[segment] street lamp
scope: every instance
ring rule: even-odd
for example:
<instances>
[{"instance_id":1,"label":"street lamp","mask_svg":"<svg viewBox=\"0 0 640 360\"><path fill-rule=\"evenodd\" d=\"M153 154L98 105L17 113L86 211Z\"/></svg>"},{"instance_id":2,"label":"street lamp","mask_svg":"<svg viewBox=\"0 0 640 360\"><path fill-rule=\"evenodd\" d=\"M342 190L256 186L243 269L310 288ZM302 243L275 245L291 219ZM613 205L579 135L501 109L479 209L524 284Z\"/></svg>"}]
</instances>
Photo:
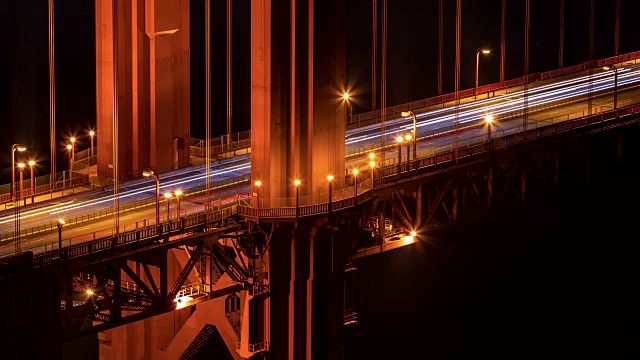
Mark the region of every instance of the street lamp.
<instances>
[{"instance_id":1,"label":"street lamp","mask_svg":"<svg viewBox=\"0 0 640 360\"><path fill-rule=\"evenodd\" d=\"M371 186L372 191L374 187L374 176L375 160L374 162L373 160L369 162L371 174L371 181L372 183Z\"/></svg>"},{"instance_id":2,"label":"street lamp","mask_svg":"<svg viewBox=\"0 0 640 360\"><path fill-rule=\"evenodd\" d=\"M16 150L20 152L26 151L26 147L22 145L18 144L13 144L12 147L12 174L11 193L11 199L14 200L15 198L15 152Z\"/></svg>"},{"instance_id":3,"label":"street lamp","mask_svg":"<svg viewBox=\"0 0 640 360\"><path fill-rule=\"evenodd\" d=\"M487 139L488 143L491 143L491 126L493 122L493 117L492 115L488 115L485 117L485 121L487 125Z\"/></svg>"},{"instance_id":4,"label":"street lamp","mask_svg":"<svg viewBox=\"0 0 640 360\"><path fill-rule=\"evenodd\" d=\"M62 248L62 228L65 223L66 222L62 219L59 219L57 223L58 231L58 249L61 250Z\"/></svg>"},{"instance_id":5,"label":"street lamp","mask_svg":"<svg viewBox=\"0 0 640 360\"><path fill-rule=\"evenodd\" d=\"M91 130L89 131L90 139L90 157L92 158L94 155L94 149L93 151L94 145L94 141L95 131Z\"/></svg>"},{"instance_id":6,"label":"street lamp","mask_svg":"<svg viewBox=\"0 0 640 360\"><path fill-rule=\"evenodd\" d=\"M31 198L31 202L33 205L34 201L35 190L34 171L35 161L29 161L28 164L30 168L30 178Z\"/></svg>"},{"instance_id":7,"label":"street lamp","mask_svg":"<svg viewBox=\"0 0 640 360\"><path fill-rule=\"evenodd\" d=\"M412 170L411 169L410 158L411 153L410 148L410 142L412 139L412 135L410 134L406 134L404 137L404 138L407 143L407 157L408 171ZM415 158L415 154L414 152L414 156Z\"/></svg>"},{"instance_id":8,"label":"street lamp","mask_svg":"<svg viewBox=\"0 0 640 360\"><path fill-rule=\"evenodd\" d=\"M177 200L177 218L180 219L180 196L184 193L180 190L176 190L175 192L174 190L174 194Z\"/></svg>"},{"instance_id":9,"label":"street lamp","mask_svg":"<svg viewBox=\"0 0 640 360\"><path fill-rule=\"evenodd\" d=\"M23 206L24 205L26 205L26 199L24 196L23 176L25 165L24 163L19 163L18 166L20 174L19 177L19 181L20 185L19 186L19 197L18 201L23 200L24 202Z\"/></svg>"},{"instance_id":10,"label":"street lamp","mask_svg":"<svg viewBox=\"0 0 640 360\"><path fill-rule=\"evenodd\" d=\"M476 71L475 86L474 99L477 99L478 86L479 82L479 65L480 53L485 54L489 54L491 50L485 49L477 49L476 54Z\"/></svg>"},{"instance_id":11,"label":"street lamp","mask_svg":"<svg viewBox=\"0 0 640 360\"><path fill-rule=\"evenodd\" d=\"M328 175L327 178L329 185L329 197L328 210L330 214L332 211L332 181L334 180L334 176L332 175Z\"/></svg>"},{"instance_id":12,"label":"street lamp","mask_svg":"<svg viewBox=\"0 0 640 360\"><path fill-rule=\"evenodd\" d=\"M260 206L260 188L262 184L263 183L259 180L258 180L254 182L254 186L255 185L257 189L256 194L257 192L257 207L259 210Z\"/></svg>"},{"instance_id":13,"label":"street lamp","mask_svg":"<svg viewBox=\"0 0 640 360\"><path fill-rule=\"evenodd\" d=\"M299 187L301 183L301 181L297 179L293 181L296 188L296 198L295 202L296 206L296 223L297 223L299 216Z\"/></svg>"},{"instance_id":14,"label":"street lamp","mask_svg":"<svg viewBox=\"0 0 640 360\"><path fill-rule=\"evenodd\" d=\"M348 92L345 92L342 97L345 102L345 106L347 106L347 110L349 111L349 122L351 122L352 118L352 107L350 103L350 96Z\"/></svg>"},{"instance_id":15,"label":"street lamp","mask_svg":"<svg viewBox=\"0 0 640 360\"><path fill-rule=\"evenodd\" d=\"M166 198L167 206L167 224L170 220L170 199L172 198L172 194L169 192L168 192L164 194L165 200Z\"/></svg>"},{"instance_id":16,"label":"street lamp","mask_svg":"<svg viewBox=\"0 0 640 360\"><path fill-rule=\"evenodd\" d=\"M618 74L618 70L616 66L612 64L613 65L607 66L606 66L602 69L607 70L613 69L614 73L614 109L617 109L617 94Z\"/></svg>"},{"instance_id":17,"label":"street lamp","mask_svg":"<svg viewBox=\"0 0 640 360\"><path fill-rule=\"evenodd\" d=\"M159 200L160 182L158 177L155 171L148 169L150 170L147 170L143 171L143 176L147 177L151 176L155 179L156 185L156 226L159 225L159 217L160 219L159 210Z\"/></svg>"},{"instance_id":18,"label":"street lamp","mask_svg":"<svg viewBox=\"0 0 640 360\"><path fill-rule=\"evenodd\" d=\"M72 164L75 159L75 143L76 139L75 137L71 137L70 139L71 145L71 154Z\"/></svg>"},{"instance_id":19,"label":"street lamp","mask_svg":"<svg viewBox=\"0 0 640 360\"><path fill-rule=\"evenodd\" d=\"M413 159L415 162L417 151L416 153L417 145L416 146L417 138L416 118L415 114L411 111L405 111L400 114L404 117L411 116L413 121L413 131L412 129L413 135L413 150L414 154Z\"/></svg>"},{"instance_id":20,"label":"street lamp","mask_svg":"<svg viewBox=\"0 0 640 360\"><path fill-rule=\"evenodd\" d=\"M401 146L404 139L401 135L397 137L396 140L398 144L398 177L400 177L401 169L401 159L402 153L401 155L402 150Z\"/></svg>"},{"instance_id":21,"label":"street lamp","mask_svg":"<svg viewBox=\"0 0 640 360\"><path fill-rule=\"evenodd\" d=\"M357 205L357 194L358 196L357 190L358 172L359 172L357 168L354 168L352 172L354 176L354 204Z\"/></svg>"}]
</instances>

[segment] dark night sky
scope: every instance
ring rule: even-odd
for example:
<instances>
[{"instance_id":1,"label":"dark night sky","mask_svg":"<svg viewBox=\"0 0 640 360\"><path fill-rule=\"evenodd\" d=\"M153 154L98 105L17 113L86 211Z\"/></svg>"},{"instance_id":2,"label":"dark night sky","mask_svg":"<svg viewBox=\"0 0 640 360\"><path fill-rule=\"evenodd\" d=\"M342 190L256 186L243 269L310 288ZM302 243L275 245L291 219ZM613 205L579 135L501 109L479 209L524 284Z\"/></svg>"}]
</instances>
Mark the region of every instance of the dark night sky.
<instances>
[{"instance_id":1,"label":"dark night sky","mask_svg":"<svg viewBox=\"0 0 640 360\"><path fill-rule=\"evenodd\" d=\"M49 108L47 24L47 2L33 0L8 0L0 8L0 47L5 55L0 57L0 108L5 122L11 122L12 126L0 135L0 141L7 150L0 154L6 165L10 160L10 144L16 142L28 144L43 165L39 172L47 174ZM57 136L60 140L59 164L65 164L64 139L71 133L80 134L95 123L95 73L94 2L85 0L57 0L55 4L56 24L56 82ZM389 2L388 45L388 105L399 104L435 95L437 90L438 0L393 0ZM473 86L476 47L489 47L495 52L481 60L481 83L494 82L499 80L500 17L500 0L463 1L461 89ZM371 0L350 0L348 4L348 83L356 95L354 112L369 111L371 95ZM233 100L234 131L249 130L250 69L247 61L250 55L249 18L250 0L234 0ZM550 70L558 67L559 0L532 0L531 51L530 72ZM203 137L204 129L204 0L192 0L191 47L192 80L191 85L191 119L192 137ZM213 60L212 73L214 136L225 132L225 0L212 0ZM565 66L588 60L589 30L589 0L566 0ZM520 77L523 72L524 16L524 0L509 0L508 4L506 78ZM615 14L613 0L597 0L595 56L600 58L613 55L614 22ZM451 92L454 86L455 32L455 0L446 0L445 5L445 37L444 92ZM640 49L637 30L634 26L635 0L622 0L621 37L620 53L624 53ZM88 141L81 140L79 148L88 147ZM3 167L2 179L8 176L7 167Z\"/></svg>"},{"instance_id":2,"label":"dark night sky","mask_svg":"<svg viewBox=\"0 0 640 360\"><path fill-rule=\"evenodd\" d=\"M497 229L481 234L478 245L453 244L469 250L460 257L439 254L425 243L404 249L400 254L362 263L362 272L371 275L361 285L370 289L396 286L393 291L368 293L370 304L363 307L362 327L370 337L354 335L352 351L378 358L420 358L457 348L460 354L485 354L498 359L504 346L519 347L519 355L527 355L528 349L547 358L556 346L581 347L586 355L591 345L601 348L618 340L632 342L622 337L618 323L600 322L602 332L592 333L589 327L593 310L604 307L620 320L627 316L624 309L631 309L631 279L633 259L609 257L615 246L620 248L626 230L634 230L637 221L631 212L615 235L608 232L621 220L605 209L623 208L629 204L609 204L605 197L593 211L576 212L570 224L581 231L573 234L571 229L553 238L539 229L514 241L511 234L521 230L513 224L494 243L487 241L498 233ZM49 102L46 0L5 0L0 3L0 121L4 126L0 136L0 183L8 183L11 143L25 143L45 165L49 158ZM56 0L56 57L57 135L61 142L58 164L66 164L62 145L69 134L79 134L95 124L95 69L94 0ZM437 95L438 0L389 0L388 106ZM473 87L476 47L489 47L495 52L481 60L481 84L499 80L500 0L463 0L461 89ZM369 110L371 71L371 0L350 0L348 18L348 83L357 95L355 112ZM249 0L234 0L234 73L233 96L234 131L249 130ZM532 0L530 73L558 68L559 0ZM204 0L192 0L191 41L191 128L193 137L204 137ZM213 106L214 136L225 132L225 0L212 0L213 60ZM565 67L589 60L589 0L565 0ZM523 75L525 0L508 0L506 79ZM614 0L597 0L595 59L614 55ZM640 32L637 26L638 0L622 0L620 54L640 50ZM451 92L454 87L455 29L455 0L445 0L445 45L444 92ZM388 276L388 268L392 274L414 279L414 283L397 289L397 277ZM600 242L584 224L597 225L599 239L622 239L617 242ZM567 243L548 251L557 238L574 239ZM388 306L385 314L376 313L380 304ZM408 334L409 325L426 327ZM611 293L622 300L622 306L607 296ZM539 239L546 238L548 247L539 247ZM627 199L622 191L611 199ZM629 258L638 251L621 251ZM635 188L633 181L620 189ZM38 173L49 173L46 164ZM88 139L80 144L80 148L88 147ZM549 268L541 274L540 263ZM566 213L553 213L559 220ZM532 286L545 292L533 293ZM587 263L582 269L575 261ZM634 201L640 201L640 194L635 194ZM525 274L523 279L512 274ZM567 265L566 258L575 259ZM366 317L367 312L378 317Z\"/></svg>"}]
</instances>

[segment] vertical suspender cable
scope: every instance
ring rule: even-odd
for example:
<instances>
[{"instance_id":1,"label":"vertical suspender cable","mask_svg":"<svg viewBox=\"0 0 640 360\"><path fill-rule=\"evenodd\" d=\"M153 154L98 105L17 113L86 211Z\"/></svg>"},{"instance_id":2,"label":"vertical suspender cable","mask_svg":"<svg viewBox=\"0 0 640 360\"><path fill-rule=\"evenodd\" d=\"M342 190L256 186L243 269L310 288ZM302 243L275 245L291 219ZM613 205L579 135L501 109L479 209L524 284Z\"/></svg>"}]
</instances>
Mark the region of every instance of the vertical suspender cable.
<instances>
[{"instance_id":1,"label":"vertical suspender cable","mask_svg":"<svg viewBox=\"0 0 640 360\"><path fill-rule=\"evenodd\" d=\"M232 124L232 0L227 0L227 37L226 41L227 49L226 48L227 54L227 112L227 143L230 144L231 142Z\"/></svg>"},{"instance_id":2,"label":"vertical suspender cable","mask_svg":"<svg viewBox=\"0 0 640 360\"><path fill-rule=\"evenodd\" d=\"M454 139L454 157L456 162L458 161L459 133L458 135L459 121L459 107L460 101L459 97L460 79L460 62L461 40L461 0L457 0L456 7L456 48L455 71L455 86L454 90L455 94L455 102Z\"/></svg>"},{"instance_id":3,"label":"vertical suspender cable","mask_svg":"<svg viewBox=\"0 0 640 360\"><path fill-rule=\"evenodd\" d=\"M118 51L118 25L117 0L113 0L112 18L113 20L113 109L112 126L113 146L112 150L113 162L113 183L114 207L113 216L115 233L114 246L117 242L117 237L119 233L119 180L118 137Z\"/></svg>"},{"instance_id":4,"label":"vertical suspender cable","mask_svg":"<svg viewBox=\"0 0 640 360\"><path fill-rule=\"evenodd\" d=\"M50 183L51 199L53 196L53 191L56 181L55 177L56 171L56 148L55 135L56 131L55 122L55 117L56 113L55 108L55 84L54 39L55 41L54 32L54 0L49 0L48 3L49 40L49 83L50 97L49 101L50 107L49 112L50 110Z\"/></svg>"},{"instance_id":5,"label":"vertical suspender cable","mask_svg":"<svg viewBox=\"0 0 640 360\"><path fill-rule=\"evenodd\" d=\"M528 85L529 65L530 31L530 0L526 0L525 27L525 38L524 61L524 91L523 98L524 102L523 115L523 140L526 141L526 133L528 122Z\"/></svg>"},{"instance_id":6,"label":"vertical suspender cable","mask_svg":"<svg viewBox=\"0 0 640 360\"><path fill-rule=\"evenodd\" d=\"M211 0L205 0L205 83L205 122L205 160L206 194L205 217L205 224L208 224L210 214L211 202L211 195L210 191L211 183L211 102L211 21Z\"/></svg>"},{"instance_id":7,"label":"vertical suspender cable","mask_svg":"<svg viewBox=\"0 0 640 360\"><path fill-rule=\"evenodd\" d=\"M589 60L590 62L594 60L595 42L595 0L591 0L590 5L590 33L589 56ZM589 66L589 75L588 98L588 114L591 115L593 103L592 99L593 71L593 67L591 63Z\"/></svg>"},{"instance_id":8,"label":"vertical suspender cable","mask_svg":"<svg viewBox=\"0 0 640 360\"><path fill-rule=\"evenodd\" d=\"M381 81L381 150L382 162L384 165L385 155L384 149L385 139L385 131L386 109L386 103L387 81L386 77L387 59L387 12L388 2L387 0L383 0L382 17L382 58Z\"/></svg>"},{"instance_id":9,"label":"vertical suspender cable","mask_svg":"<svg viewBox=\"0 0 640 360\"><path fill-rule=\"evenodd\" d=\"M443 11L444 4L444 0L439 0L439 36L438 47L439 45L438 54L438 95L442 95L443 70L443 41L444 37L443 32L443 17L444 9Z\"/></svg>"},{"instance_id":10,"label":"vertical suspender cable","mask_svg":"<svg viewBox=\"0 0 640 360\"><path fill-rule=\"evenodd\" d=\"M377 29L377 12L378 8L377 4L377 0L372 0L372 81L372 110L376 111L377 105L376 101L377 91Z\"/></svg>"},{"instance_id":11,"label":"vertical suspender cable","mask_svg":"<svg viewBox=\"0 0 640 360\"><path fill-rule=\"evenodd\" d=\"M501 41L500 64L500 82L503 82L505 78L504 74L505 72L506 44L506 0L502 0L501 15Z\"/></svg>"},{"instance_id":12,"label":"vertical suspender cable","mask_svg":"<svg viewBox=\"0 0 640 360\"><path fill-rule=\"evenodd\" d=\"M615 47L614 52L615 50L615 56L619 56L619 38L620 18L620 0L616 0L616 9L615 30Z\"/></svg>"},{"instance_id":13,"label":"vertical suspender cable","mask_svg":"<svg viewBox=\"0 0 640 360\"><path fill-rule=\"evenodd\" d=\"M560 0L560 23L559 38L560 36L559 43L559 68L563 68L564 52L564 17L565 19L564 12L564 0Z\"/></svg>"}]
</instances>

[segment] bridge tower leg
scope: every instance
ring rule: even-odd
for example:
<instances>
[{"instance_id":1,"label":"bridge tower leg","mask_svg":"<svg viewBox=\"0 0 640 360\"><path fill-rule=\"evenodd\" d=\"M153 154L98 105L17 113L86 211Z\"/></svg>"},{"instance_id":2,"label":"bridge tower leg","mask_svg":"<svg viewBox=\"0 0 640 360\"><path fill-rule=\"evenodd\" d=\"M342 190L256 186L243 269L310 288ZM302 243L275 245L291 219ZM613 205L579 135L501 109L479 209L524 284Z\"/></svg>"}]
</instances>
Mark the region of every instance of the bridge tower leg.
<instances>
[{"instance_id":1,"label":"bridge tower leg","mask_svg":"<svg viewBox=\"0 0 640 360\"><path fill-rule=\"evenodd\" d=\"M120 176L140 175L145 168L152 167L158 172L168 171L189 164L190 109L189 22L189 1L159 0L96 0L96 117L98 133L98 176L111 177L113 172L112 132L114 81L117 77L118 95L118 160ZM114 45L117 46L117 59L114 64ZM116 1L116 14L112 10L114 1ZM119 41L114 41L117 34Z\"/></svg>"},{"instance_id":2,"label":"bridge tower leg","mask_svg":"<svg viewBox=\"0 0 640 360\"><path fill-rule=\"evenodd\" d=\"M416 191L416 215L414 223L414 229L419 229L422 223L423 219L423 205L424 207L423 200L423 186L422 184L417 186Z\"/></svg>"}]
</instances>

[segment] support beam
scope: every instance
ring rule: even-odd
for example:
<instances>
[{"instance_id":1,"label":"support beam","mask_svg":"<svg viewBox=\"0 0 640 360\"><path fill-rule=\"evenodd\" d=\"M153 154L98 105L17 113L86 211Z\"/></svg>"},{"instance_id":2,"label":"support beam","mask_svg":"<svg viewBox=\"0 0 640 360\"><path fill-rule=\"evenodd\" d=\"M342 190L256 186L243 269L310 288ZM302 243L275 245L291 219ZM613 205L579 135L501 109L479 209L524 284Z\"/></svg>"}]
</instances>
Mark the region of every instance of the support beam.
<instances>
[{"instance_id":1,"label":"support beam","mask_svg":"<svg viewBox=\"0 0 640 360\"><path fill-rule=\"evenodd\" d=\"M122 268L122 269L142 291L146 294L151 297L157 296L158 294L150 289L137 275L128 265L127 263L123 263Z\"/></svg>"},{"instance_id":2,"label":"support beam","mask_svg":"<svg viewBox=\"0 0 640 360\"><path fill-rule=\"evenodd\" d=\"M198 260L201 253L204 247L204 242L200 242L197 246L184 268L178 276L175 283L171 289L168 294L168 299L173 299L176 295L188 277L193 268Z\"/></svg>"},{"instance_id":3,"label":"support beam","mask_svg":"<svg viewBox=\"0 0 640 360\"><path fill-rule=\"evenodd\" d=\"M454 185L452 190L453 194L452 199L452 217L453 223L457 223L458 221L458 189L457 185Z\"/></svg>"},{"instance_id":4,"label":"support beam","mask_svg":"<svg viewBox=\"0 0 640 360\"><path fill-rule=\"evenodd\" d=\"M143 262L142 261L142 266L145 273L148 281L155 294L159 294L159 292L153 277L147 264Z\"/></svg>"}]
</instances>

